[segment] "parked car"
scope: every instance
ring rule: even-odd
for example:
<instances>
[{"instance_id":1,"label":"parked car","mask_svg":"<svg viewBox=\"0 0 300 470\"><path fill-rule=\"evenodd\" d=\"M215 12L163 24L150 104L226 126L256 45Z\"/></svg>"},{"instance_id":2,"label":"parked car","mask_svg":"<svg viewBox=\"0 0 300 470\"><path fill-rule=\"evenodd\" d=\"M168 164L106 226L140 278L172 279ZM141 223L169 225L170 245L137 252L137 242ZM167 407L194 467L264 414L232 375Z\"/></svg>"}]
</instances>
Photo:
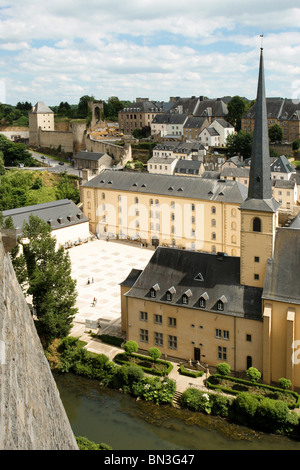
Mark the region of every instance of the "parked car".
<instances>
[{"instance_id":1,"label":"parked car","mask_svg":"<svg viewBox=\"0 0 300 470\"><path fill-rule=\"evenodd\" d=\"M59 165L64 165L64 162L59 162Z\"/></svg>"}]
</instances>

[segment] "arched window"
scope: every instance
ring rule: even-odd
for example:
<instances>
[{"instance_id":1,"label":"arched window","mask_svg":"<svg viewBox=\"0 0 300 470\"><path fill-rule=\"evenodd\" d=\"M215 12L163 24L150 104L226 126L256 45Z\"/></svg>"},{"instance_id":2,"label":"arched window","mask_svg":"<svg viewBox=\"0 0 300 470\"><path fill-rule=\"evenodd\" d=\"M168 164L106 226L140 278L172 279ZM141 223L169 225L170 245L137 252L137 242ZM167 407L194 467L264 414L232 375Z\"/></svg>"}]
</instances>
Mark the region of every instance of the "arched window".
<instances>
[{"instance_id":1,"label":"arched window","mask_svg":"<svg viewBox=\"0 0 300 470\"><path fill-rule=\"evenodd\" d=\"M253 220L253 231L256 232L261 232L261 222L260 218L256 217Z\"/></svg>"}]
</instances>

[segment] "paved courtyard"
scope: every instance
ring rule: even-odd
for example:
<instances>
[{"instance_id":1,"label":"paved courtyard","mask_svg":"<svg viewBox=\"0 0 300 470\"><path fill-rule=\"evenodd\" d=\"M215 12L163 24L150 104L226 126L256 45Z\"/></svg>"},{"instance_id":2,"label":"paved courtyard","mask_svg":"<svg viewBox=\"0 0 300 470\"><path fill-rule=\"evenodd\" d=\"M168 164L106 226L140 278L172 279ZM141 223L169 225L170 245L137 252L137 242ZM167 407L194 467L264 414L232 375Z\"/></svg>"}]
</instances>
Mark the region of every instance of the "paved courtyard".
<instances>
[{"instance_id":1,"label":"paved courtyard","mask_svg":"<svg viewBox=\"0 0 300 470\"><path fill-rule=\"evenodd\" d=\"M100 323L102 332L110 326L115 324L119 329L121 312L120 289L119 285L128 275L132 268L143 269L150 259L153 254L153 250L130 245L113 241L95 240L95 241L74 247L69 250L72 266L72 277L77 280L77 288L78 294L76 306L79 310L74 320L74 331L82 329L86 319L92 321L100 319ZM93 307L93 298L97 299L96 305Z\"/></svg>"}]
</instances>

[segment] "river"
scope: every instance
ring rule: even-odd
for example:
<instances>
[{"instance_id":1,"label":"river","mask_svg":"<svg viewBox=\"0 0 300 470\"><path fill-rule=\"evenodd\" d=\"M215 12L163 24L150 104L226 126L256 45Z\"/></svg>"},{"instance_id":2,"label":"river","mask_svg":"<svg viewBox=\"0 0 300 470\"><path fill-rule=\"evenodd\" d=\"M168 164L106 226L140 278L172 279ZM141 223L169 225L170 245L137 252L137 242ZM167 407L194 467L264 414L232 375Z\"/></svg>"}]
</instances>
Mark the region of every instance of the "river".
<instances>
[{"instance_id":1,"label":"river","mask_svg":"<svg viewBox=\"0 0 300 470\"><path fill-rule=\"evenodd\" d=\"M255 432L246 428L229 424L223 419L166 406L160 407L150 402L138 401L129 396L99 386L98 382L82 378L69 373L59 375L55 373L54 376L68 417L75 436L83 436L97 443L103 442L111 446L115 450L258 450L300 450L300 443L285 437Z\"/></svg>"}]
</instances>

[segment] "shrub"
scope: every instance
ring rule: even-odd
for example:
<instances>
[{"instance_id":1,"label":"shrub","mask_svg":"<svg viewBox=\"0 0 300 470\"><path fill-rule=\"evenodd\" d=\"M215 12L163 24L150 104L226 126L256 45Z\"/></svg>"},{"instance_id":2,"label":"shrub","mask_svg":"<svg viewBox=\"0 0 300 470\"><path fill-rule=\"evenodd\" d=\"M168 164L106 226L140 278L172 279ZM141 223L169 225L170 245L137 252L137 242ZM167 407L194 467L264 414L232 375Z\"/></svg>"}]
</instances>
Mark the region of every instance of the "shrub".
<instances>
[{"instance_id":1,"label":"shrub","mask_svg":"<svg viewBox=\"0 0 300 470\"><path fill-rule=\"evenodd\" d=\"M230 368L229 364L225 363L219 363L216 367L217 373L219 373L221 375L226 376L224 375L229 375L230 371L231 371Z\"/></svg>"},{"instance_id":2,"label":"shrub","mask_svg":"<svg viewBox=\"0 0 300 470\"><path fill-rule=\"evenodd\" d=\"M226 397L222 395L220 395L210 394L211 404L212 404L211 413L212 414L216 416L227 417L229 416L229 411L231 404L231 400L230 400Z\"/></svg>"},{"instance_id":3,"label":"shrub","mask_svg":"<svg viewBox=\"0 0 300 470\"><path fill-rule=\"evenodd\" d=\"M133 341L127 341L124 345L124 350L130 355L137 352L138 350L138 346L137 342Z\"/></svg>"},{"instance_id":4,"label":"shrub","mask_svg":"<svg viewBox=\"0 0 300 470\"><path fill-rule=\"evenodd\" d=\"M204 412L208 414L211 412L212 402L209 394L194 388L189 388L182 394L181 399L181 406L186 407L191 410L194 411Z\"/></svg>"},{"instance_id":5,"label":"shrub","mask_svg":"<svg viewBox=\"0 0 300 470\"><path fill-rule=\"evenodd\" d=\"M259 381L261 377L261 373L255 368L254 367L250 367L246 372L247 378L253 383L254 383Z\"/></svg>"},{"instance_id":6,"label":"shrub","mask_svg":"<svg viewBox=\"0 0 300 470\"><path fill-rule=\"evenodd\" d=\"M157 347L153 347L151 348L150 348L148 352L151 358L156 361L158 359L161 357L161 352Z\"/></svg>"},{"instance_id":7,"label":"shrub","mask_svg":"<svg viewBox=\"0 0 300 470\"><path fill-rule=\"evenodd\" d=\"M79 450L112 450L112 447L104 443L102 443L98 444L86 438L86 437L79 436L75 438L77 439L76 440Z\"/></svg>"},{"instance_id":8,"label":"shrub","mask_svg":"<svg viewBox=\"0 0 300 470\"><path fill-rule=\"evenodd\" d=\"M183 366L185 365L181 365L179 368L179 373L183 375L196 378L198 377L202 377L204 373L204 371L203 370L199 371L194 371L188 370Z\"/></svg>"},{"instance_id":9,"label":"shrub","mask_svg":"<svg viewBox=\"0 0 300 470\"><path fill-rule=\"evenodd\" d=\"M252 395L247 392L241 392L234 401L232 407L231 412L235 421L239 423L244 425L248 425L252 423L257 409L258 403L258 399Z\"/></svg>"},{"instance_id":10,"label":"shrub","mask_svg":"<svg viewBox=\"0 0 300 470\"><path fill-rule=\"evenodd\" d=\"M280 378L278 382L280 387L285 390L286 390L291 387L291 380L284 378Z\"/></svg>"},{"instance_id":11,"label":"shrub","mask_svg":"<svg viewBox=\"0 0 300 470\"><path fill-rule=\"evenodd\" d=\"M283 428L287 421L290 413L288 406L284 402L270 399L268 398L263 398L258 404L255 417L256 425L262 430L268 432L280 431Z\"/></svg>"}]
</instances>

